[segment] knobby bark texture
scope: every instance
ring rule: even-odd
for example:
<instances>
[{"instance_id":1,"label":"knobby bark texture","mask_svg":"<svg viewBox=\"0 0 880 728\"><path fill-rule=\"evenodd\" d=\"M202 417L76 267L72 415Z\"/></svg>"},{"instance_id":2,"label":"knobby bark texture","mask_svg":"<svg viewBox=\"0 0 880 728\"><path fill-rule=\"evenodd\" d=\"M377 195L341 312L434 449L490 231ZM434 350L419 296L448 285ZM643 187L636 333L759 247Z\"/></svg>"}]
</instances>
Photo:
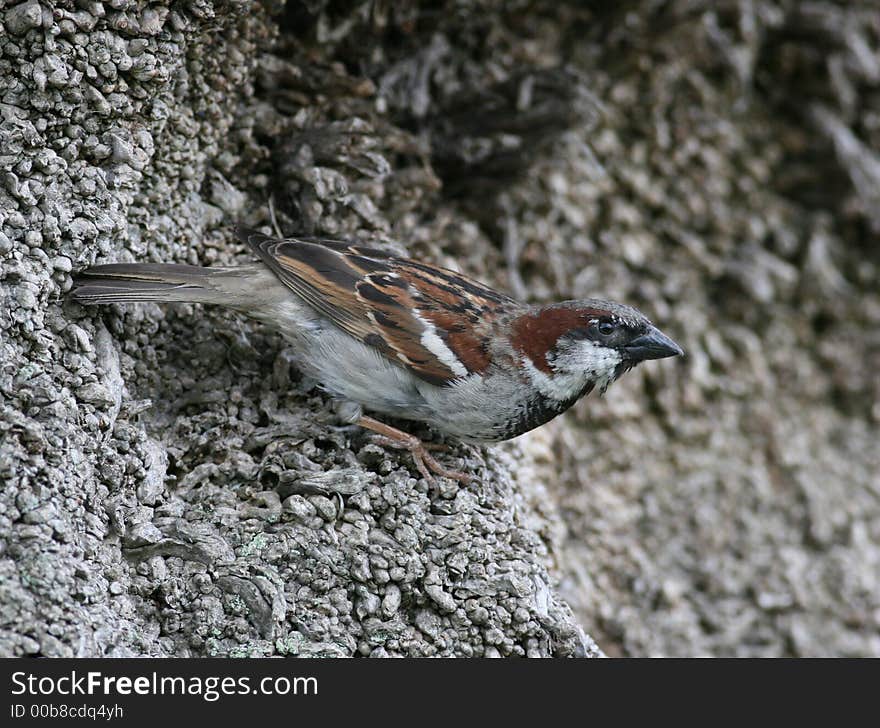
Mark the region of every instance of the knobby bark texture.
<instances>
[{"instance_id":1,"label":"knobby bark texture","mask_svg":"<svg viewBox=\"0 0 880 728\"><path fill-rule=\"evenodd\" d=\"M611 655L880 655L880 294L878 290L880 211L880 17L872 3L782 0L574 2L179 2L0 2L0 655L594 656ZM533 302L602 295L637 305L684 345L685 360L644 364L601 397L588 397L560 419L511 443L481 449L450 442L446 462L479 476L474 484L423 481L408 455L379 447L358 431L338 427L331 403L299 374L283 338L227 312L197 306L81 308L64 301L74 271L96 262L139 260L216 265L251 259L230 232L234 222L353 238L459 269Z\"/></svg>"}]
</instances>

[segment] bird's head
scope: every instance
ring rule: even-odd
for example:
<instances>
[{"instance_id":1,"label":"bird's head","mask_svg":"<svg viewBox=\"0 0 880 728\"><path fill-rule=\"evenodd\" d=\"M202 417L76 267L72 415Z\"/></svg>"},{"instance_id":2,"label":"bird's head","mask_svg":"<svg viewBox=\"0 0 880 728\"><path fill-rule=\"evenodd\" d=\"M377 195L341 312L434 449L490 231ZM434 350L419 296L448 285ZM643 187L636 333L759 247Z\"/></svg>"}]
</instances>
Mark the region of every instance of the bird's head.
<instances>
[{"instance_id":1,"label":"bird's head","mask_svg":"<svg viewBox=\"0 0 880 728\"><path fill-rule=\"evenodd\" d=\"M643 361L682 355L683 351L675 342L654 326L644 314L629 306L599 299L585 299L535 308L514 321L512 342L531 381L545 395L563 402L593 389L603 392L624 373Z\"/></svg>"}]
</instances>

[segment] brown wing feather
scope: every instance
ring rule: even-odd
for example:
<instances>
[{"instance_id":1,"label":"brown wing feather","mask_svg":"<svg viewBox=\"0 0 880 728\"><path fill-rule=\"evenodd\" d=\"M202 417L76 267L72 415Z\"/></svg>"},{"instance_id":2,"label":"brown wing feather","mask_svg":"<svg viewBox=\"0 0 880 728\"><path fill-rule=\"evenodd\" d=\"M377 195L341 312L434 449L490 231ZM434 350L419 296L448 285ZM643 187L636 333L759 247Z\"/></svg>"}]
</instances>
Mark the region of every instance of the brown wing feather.
<instances>
[{"instance_id":1,"label":"brown wing feather","mask_svg":"<svg viewBox=\"0 0 880 728\"><path fill-rule=\"evenodd\" d=\"M308 238L276 239L251 230L239 229L238 234L291 290L333 323L424 380L441 386L471 373L484 371L491 361L485 340L475 333L487 313L518 305L515 301L457 273L343 241ZM445 345L450 355L441 360L436 350ZM431 339L433 333L443 344Z\"/></svg>"}]
</instances>

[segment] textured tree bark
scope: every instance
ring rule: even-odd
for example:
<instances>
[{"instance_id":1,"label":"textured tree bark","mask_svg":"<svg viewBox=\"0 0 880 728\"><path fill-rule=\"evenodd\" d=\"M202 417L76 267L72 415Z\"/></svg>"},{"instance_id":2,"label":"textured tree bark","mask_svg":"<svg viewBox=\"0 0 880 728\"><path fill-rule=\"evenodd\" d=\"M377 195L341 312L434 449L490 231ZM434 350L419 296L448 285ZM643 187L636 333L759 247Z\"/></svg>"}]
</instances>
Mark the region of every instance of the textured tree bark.
<instances>
[{"instance_id":1,"label":"textured tree bark","mask_svg":"<svg viewBox=\"0 0 880 728\"><path fill-rule=\"evenodd\" d=\"M880 534L878 214L878 19L870 3L752 1L710 3L408 2L40 2L0 3L0 543L0 655L319 655L591 656L601 654L880 655ZM360 238L463 270L532 301L603 295L637 304L684 344L689 356L678 365L645 366L534 434L485 450L454 444L443 462L476 475L476 483L425 483L409 456L337 426L330 403L299 375L281 338L227 312L194 306L86 309L64 302L73 272L92 263L128 260L222 264L248 258L230 232L236 222Z\"/></svg>"}]
</instances>

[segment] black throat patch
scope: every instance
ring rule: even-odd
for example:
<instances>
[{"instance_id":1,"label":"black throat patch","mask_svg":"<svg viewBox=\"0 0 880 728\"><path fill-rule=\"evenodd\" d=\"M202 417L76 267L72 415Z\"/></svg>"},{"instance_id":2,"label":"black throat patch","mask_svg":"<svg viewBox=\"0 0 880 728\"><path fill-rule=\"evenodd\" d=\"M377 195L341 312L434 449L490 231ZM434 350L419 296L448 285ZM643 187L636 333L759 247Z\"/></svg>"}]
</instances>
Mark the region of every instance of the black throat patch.
<instances>
[{"instance_id":1,"label":"black throat patch","mask_svg":"<svg viewBox=\"0 0 880 728\"><path fill-rule=\"evenodd\" d=\"M564 400L557 400L537 393L525 403L518 417L507 422L502 439L509 439L534 429L544 424L570 408L577 401L591 392L594 387L594 382L588 382L579 392Z\"/></svg>"}]
</instances>

